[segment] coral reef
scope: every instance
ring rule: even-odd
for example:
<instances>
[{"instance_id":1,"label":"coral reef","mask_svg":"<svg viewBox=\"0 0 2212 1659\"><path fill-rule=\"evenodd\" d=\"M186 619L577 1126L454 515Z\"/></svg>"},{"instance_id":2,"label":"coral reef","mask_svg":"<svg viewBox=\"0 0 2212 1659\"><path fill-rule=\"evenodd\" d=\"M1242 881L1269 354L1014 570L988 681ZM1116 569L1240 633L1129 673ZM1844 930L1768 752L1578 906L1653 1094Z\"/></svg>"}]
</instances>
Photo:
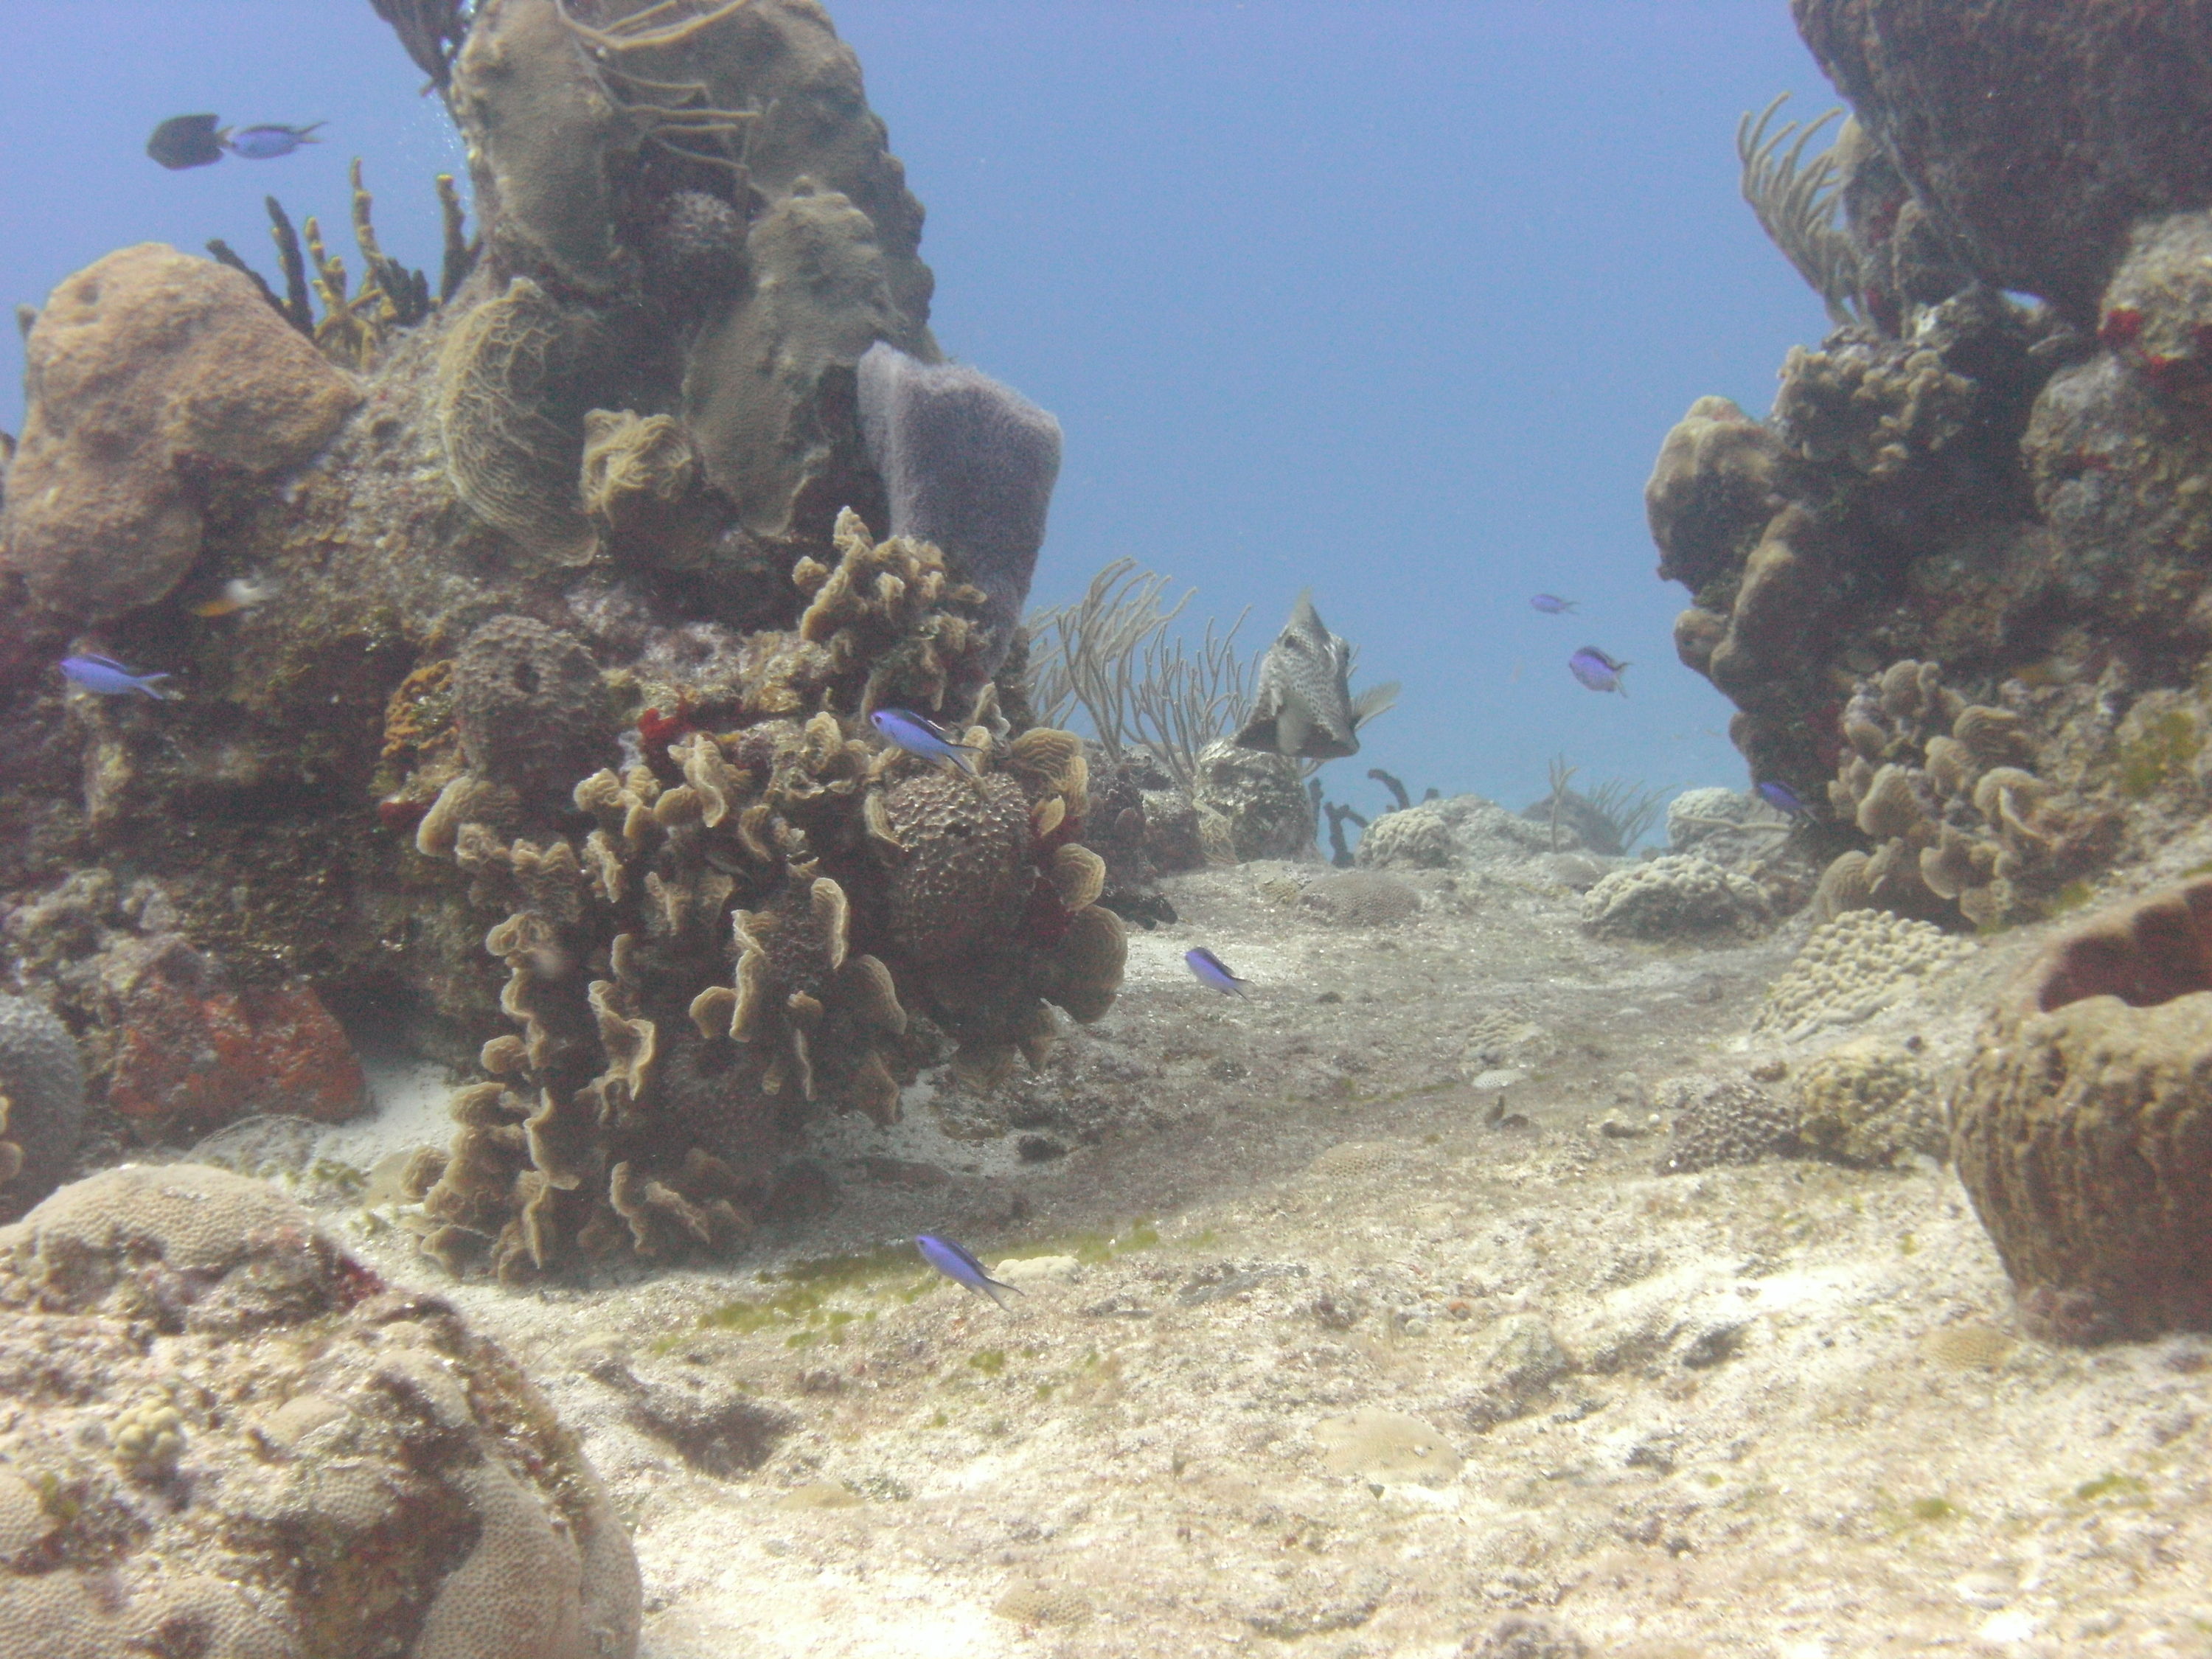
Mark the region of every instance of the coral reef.
<instances>
[{"instance_id":1,"label":"coral reef","mask_svg":"<svg viewBox=\"0 0 2212 1659\"><path fill-rule=\"evenodd\" d=\"M1015 392L963 363L926 364L880 341L862 355L858 366L858 407L867 452L888 493L890 535L928 541L945 551L954 574L986 594L984 620L993 640L980 665L985 673L994 672L1008 648L1028 591L1060 462L1060 429L1055 418Z\"/></svg>"},{"instance_id":2,"label":"coral reef","mask_svg":"<svg viewBox=\"0 0 2212 1659\"><path fill-rule=\"evenodd\" d=\"M81 1036L91 1111L143 1139L197 1133L249 1111L342 1117L364 1092L343 1020L479 1069L455 1099L455 1148L414 1172L433 1255L512 1275L730 1246L763 1204L775 1157L815 1109L896 1115L902 1086L939 1061L980 1085L1048 1051L1060 1013L1096 1019L1113 1000L1125 944L1109 898L1151 921L1168 914L1150 875L1201 859L1198 812L1158 769L1116 769L1094 805L1082 744L1027 714L1013 628L1058 450L1051 420L966 371L939 368L915 203L846 47L811 0L639 8L532 0L396 0L378 8L446 100L469 153L478 227L471 243L448 187L441 291L378 245L356 172L356 283L320 234L272 210L282 278L149 247L124 251L64 283L33 331L29 428L10 468L0 564L16 593L0 659L0 884L10 976ZM67 694L50 667L91 620L98 648L173 677L185 697L158 707ZM943 719L991 757L973 781L883 747L868 717L890 707ZM975 466L1028 492L971 514ZM1115 878L1080 837L1094 827L1129 855ZM877 450L864 434L860 360L879 344L867 405ZM887 512L944 543L866 531Z\"/></svg>"},{"instance_id":3,"label":"coral reef","mask_svg":"<svg viewBox=\"0 0 2212 1659\"><path fill-rule=\"evenodd\" d=\"M1814 128L1771 127L1778 101L1738 134L1747 195L1770 233L1828 301L1838 327L1818 348L1791 350L1771 414L1757 422L1723 398L1700 398L1664 441L1645 496L1662 574L1692 592L1675 629L1678 654L1737 705L1729 734L1758 779L1791 788L1812 808L1801 843L1828 863L1821 912L1865 903L1990 928L2048 914L2060 892L2185 823L2201 790L2192 766L2144 767L2124 751L2157 716L2203 724L2197 672L2212 643L2212 507L2194 482L2212 461L2197 407L2212 375L2203 356L2212 291L2203 275L2212 176L2191 137L2203 92L2184 69L2210 45L2195 16L2096 17L2037 0L1990 21L1917 0L1795 0L1800 31L1856 111L1826 155L1807 155ZM1876 756L1863 742L1868 687L1905 663L1939 669L1947 696L2012 719L2015 740L1954 789L1923 744L1964 741L1927 710ZM1906 785L1922 810L1906 823Z\"/></svg>"},{"instance_id":4,"label":"coral reef","mask_svg":"<svg viewBox=\"0 0 2212 1659\"><path fill-rule=\"evenodd\" d=\"M615 1251L653 1257L726 1247L749 1232L774 1151L813 1103L896 1119L902 1084L947 1047L962 1077L987 1086L1052 1047L1055 1005L1079 1021L1103 1015L1120 981L1124 946L1120 920L1102 906L1104 861L1073 838L1091 809L1083 744L1049 727L1008 734L985 683L963 739L991 757L977 776L941 770L867 736L864 708L933 706L987 647L974 590L950 581L936 549L895 538L878 544L850 513L840 520L836 565L802 561L792 580L810 599L795 632L756 636L743 701L726 730L648 710L638 726L642 763L592 770L568 787L568 806L597 826L579 833L543 785L592 757L562 733L597 732L600 680L576 646L520 618L500 618L472 635L455 668L465 769L451 775L416 828L418 850L457 866L491 924L482 945L505 969L499 1008L516 1030L483 1044L485 1080L459 1091L451 1153L418 1170L433 1254L453 1267L483 1260L506 1278L570 1267ZM532 794L494 775L509 749L523 751ZM499 720L471 721L470 685L485 677ZM487 668L470 663L488 633Z\"/></svg>"},{"instance_id":5,"label":"coral reef","mask_svg":"<svg viewBox=\"0 0 2212 1659\"><path fill-rule=\"evenodd\" d=\"M389 1288L315 1231L307 1213L269 1187L219 1170L187 1164L110 1170L61 1190L0 1235L0 1362L13 1408L0 1439L4 1479L44 1496L17 1524L0 1594L14 1629L33 1653L196 1652L275 1659L392 1650L496 1659L625 1659L636 1650L641 1602L636 1567L624 1529L570 1436L514 1363L438 1299Z\"/></svg>"},{"instance_id":6,"label":"coral reef","mask_svg":"<svg viewBox=\"0 0 2212 1659\"><path fill-rule=\"evenodd\" d=\"M1797 1042L1826 1028L1862 1022L1963 959L1972 947L1932 924L1873 909L1852 909L1814 928L1790 965L1769 988L1753 1028L1754 1035Z\"/></svg>"},{"instance_id":7,"label":"coral reef","mask_svg":"<svg viewBox=\"0 0 2212 1659\"><path fill-rule=\"evenodd\" d=\"M1747 939L1764 932L1774 921L1771 902L1758 884L1695 854L1668 854L1606 876L1584 896L1582 925L1595 936L1657 942Z\"/></svg>"},{"instance_id":8,"label":"coral reef","mask_svg":"<svg viewBox=\"0 0 2212 1659\"><path fill-rule=\"evenodd\" d=\"M1690 1076L1672 1080L1659 1091L1658 1107L1673 1116L1669 1139L1658 1166L1662 1173L1685 1174L1717 1167L1752 1164L1769 1157L1802 1152L1796 1112L1747 1076Z\"/></svg>"},{"instance_id":9,"label":"coral reef","mask_svg":"<svg viewBox=\"0 0 2212 1659\"><path fill-rule=\"evenodd\" d=\"M21 575L38 604L73 617L97 621L162 599L185 576L200 553L209 520L243 483L259 483L313 457L362 397L358 388L276 317L246 277L156 243L111 253L56 289L27 335L28 410L0 525L0 568Z\"/></svg>"},{"instance_id":10,"label":"coral reef","mask_svg":"<svg viewBox=\"0 0 2212 1659\"><path fill-rule=\"evenodd\" d=\"M2130 224L2146 216L2212 203L2212 167L2192 137L2212 115L2212 99L2196 69L2212 50L2205 20L2192 8L2089 13L2058 0L1965 9L1935 0L1793 0L1793 13L1808 45L1942 234L1976 276L1994 288L2037 294L2079 322L2089 319Z\"/></svg>"},{"instance_id":11,"label":"coral reef","mask_svg":"<svg viewBox=\"0 0 2212 1659\"><path fill-rule=\"evenodd\" d=\"M25 998L0 994L0 1217L13 1215L46 1195L65 1170L78 1146L84 1121L85 1079L77 1048L65 1025L44 1006Z\"/></svg>"},{"instance_id":12,"label":"coral reef","mask_svg":"<svg viewBox=\"0 0 2212 1659\"><path fill-rule=\"evenodd\" d=\"M2201 880L2097 915L2061 936L2008 988L1985 1023L1949 1103L1958 1172L2014 1283L2029 1329L2048 1340L2087 1342L2212 1327L2212 1118L2200 1081L2212 1026L2212 883Z\"/></svg>"}]
</instances>

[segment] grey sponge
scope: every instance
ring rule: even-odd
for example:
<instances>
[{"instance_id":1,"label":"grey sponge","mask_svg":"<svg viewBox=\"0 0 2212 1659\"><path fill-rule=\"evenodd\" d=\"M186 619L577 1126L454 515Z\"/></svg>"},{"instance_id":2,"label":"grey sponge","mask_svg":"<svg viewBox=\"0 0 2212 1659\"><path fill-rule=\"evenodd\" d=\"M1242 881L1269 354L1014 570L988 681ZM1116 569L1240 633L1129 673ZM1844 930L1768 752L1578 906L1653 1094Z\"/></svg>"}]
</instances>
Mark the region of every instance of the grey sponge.
<instances>
[{"instance_id":1,"label":"grey sponge","mask_svg":"<svg viewBox=\"0 0 2212 1659\"><path fill-rule=\"evenodd\" d=\"M986 592L992 645L986 664L994 672L1006 653L1029 589L1061 458L1061 428L1054 416L972 367L957 363L926 364L880 341L862 355L858 366L859 404L863 435L870 459L885 484L890 511L890 533L932 542L945 553L954 574Z\"/></svg>"}]
</instances>

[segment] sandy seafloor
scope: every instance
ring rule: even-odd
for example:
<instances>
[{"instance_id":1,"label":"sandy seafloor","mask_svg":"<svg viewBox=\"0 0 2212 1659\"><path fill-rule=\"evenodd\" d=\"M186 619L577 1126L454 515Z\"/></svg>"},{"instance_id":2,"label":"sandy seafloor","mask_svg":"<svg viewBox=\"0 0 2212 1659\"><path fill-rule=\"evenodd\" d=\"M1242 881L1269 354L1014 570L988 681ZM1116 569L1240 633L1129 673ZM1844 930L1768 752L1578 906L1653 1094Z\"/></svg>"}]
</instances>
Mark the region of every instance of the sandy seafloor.
<instances>
[{"instance_id":1,"label":"sandy seafloor","mask_svg":"<svg viewBox=\"0 0 2212 1659\"><path fill-rule=\"evenodd\" d=\"M1748 1044L1760 997L1806 933L1803 917L1753 946L1678 950L1593 942L1568 889L1491 876L1425 876L1423 913L1389 930L1334 927L1261 890L1285 866L1255 865L1170 881L1180 924L1133 936L1127 983L1109 1017L1070 1036L1045 1071L982 1103L917 1088L895 1130L848 1118L823 1128L812 1153L836 1188L828 1211L765 1228L744 1261L577 1289L443 1285L477 1324L514 1352L581 1437L635 1531L651 1659L1257 1654L1447 1656L1516 1615L1570 1630L1602 1656L2212 1653L2212 1338L2063 1352L2021 1340L1997 1261L1948 1168L1870 1172L1799 1160L1668 1176L1650 1091L1682 1072L1803 1056L1869 1030L1922 1036L1939 1066L1955 1065L1992 994L2049 930L1998 935L1915 1000L1791 1049ZM335 1231L392 1277L437 1286L395 1209L328 1177L446 1132L438 1079L387 1073L378 1119L327 1135L302 1186ZM988 1261L1036 1255L1007 1312L921 1271L908 1252L796 1279L763 1272L869 1250L925 1229L963 1239ZM1204 942L1255 982L1247 1002L1200 988L1179 957Z\"/></svg>"}]
</instances>

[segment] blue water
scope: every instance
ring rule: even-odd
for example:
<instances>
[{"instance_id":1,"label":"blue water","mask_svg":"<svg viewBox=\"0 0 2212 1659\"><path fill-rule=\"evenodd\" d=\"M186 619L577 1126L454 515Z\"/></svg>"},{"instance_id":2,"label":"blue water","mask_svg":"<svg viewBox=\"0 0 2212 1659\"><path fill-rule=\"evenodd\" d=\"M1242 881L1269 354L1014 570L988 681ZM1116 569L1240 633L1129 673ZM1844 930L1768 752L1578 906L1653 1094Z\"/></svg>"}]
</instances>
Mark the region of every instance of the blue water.
<instances>
[{"instance_id":1,"label":"blue water","mask_svg":"<svg viewBox=\"0 0 2212 1659\"><path fill-rule=\"evenodd\" d=\"M1824 332L1823 314L1738 200L1733 133L1738 114L1789 88L1805 113L1832 102L1777 0L1454 0L1449 3L840 0L830 7L929 216L922 252L939 277L933 323L940 343L1057 412L1067 453L1035 598L1072 598L1101 563L1125 553L1200 588L1193 618L1253 609L1245 639L1263 645L1301 586L1361 652L1364 678L1403 681L1401 704L1371 729L1367 751L1326 773L1332 796L1370 807L1383 798L1361 774L1379 763L1419 789L1474 790L1518 805L1543 793L1546 761L1563 752L1588 782L1620 775L1659 786L1744 781L1719 696L1674 661L1668 633L1682 591L1655 580L1640 489L1664 431L1697 395L1717 392L1762 413L1785 348ZM0 57L0 300L37 302L60 277L118 245L160 239L193 251L216 234L271 270L261 195L343 224L347 160L364 158L386 250L434 270L439 240L431 175L466 170L443 111L366 0L8 0L9 50ZM195 109L240 122L328 120L328 143L283 160L167 173L142 154L158 120ZM1565 659L1585 642L1631 661L1627 699L1583 691ZM20 342L0 330L0 428L20 425ZM1540 590L1579 599L1579 616L1542 617L1526 604Z\"/></svg>"}]
</instances>

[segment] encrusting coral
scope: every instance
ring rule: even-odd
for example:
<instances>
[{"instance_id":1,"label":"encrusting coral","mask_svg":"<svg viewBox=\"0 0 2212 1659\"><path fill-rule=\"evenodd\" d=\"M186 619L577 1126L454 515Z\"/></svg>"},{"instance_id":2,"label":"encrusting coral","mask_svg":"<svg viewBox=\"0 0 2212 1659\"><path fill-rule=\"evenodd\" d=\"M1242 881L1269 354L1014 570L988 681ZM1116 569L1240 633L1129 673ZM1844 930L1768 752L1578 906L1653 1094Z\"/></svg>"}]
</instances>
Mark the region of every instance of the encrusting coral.
<instances>
[{"instance_id":1,"label":"encrusting coral","mask_svg":"<svg viewBox=\"0 0 2212 1659\"><path fill-rule=\"evenodd\" d=\"M2212 881L2198 880L2092 918L2060 936L2008 988L1984 1023L1951 1097L1952 1152L1960 1176L2015 1286L2024 1322L2037 1336L2073 1343L2148 1337L2170 1328L2212 1329L2212 1104L2203 1083L2212 1048Z\"/></svg>"},{"instance_id":2,"label":"encrusting coral","mask_svg":"<svg viewBox=\"0 0 2212 1659\"><path fill-rule=\"evenodd\" d=\"M1694 854L1668 854L1605 876L1590 889L1582 905L1582 925L1595 935L1659 942L1755 937L1773 922L1772 905L1757 882Z\"/></svg>"}]
</instances>

